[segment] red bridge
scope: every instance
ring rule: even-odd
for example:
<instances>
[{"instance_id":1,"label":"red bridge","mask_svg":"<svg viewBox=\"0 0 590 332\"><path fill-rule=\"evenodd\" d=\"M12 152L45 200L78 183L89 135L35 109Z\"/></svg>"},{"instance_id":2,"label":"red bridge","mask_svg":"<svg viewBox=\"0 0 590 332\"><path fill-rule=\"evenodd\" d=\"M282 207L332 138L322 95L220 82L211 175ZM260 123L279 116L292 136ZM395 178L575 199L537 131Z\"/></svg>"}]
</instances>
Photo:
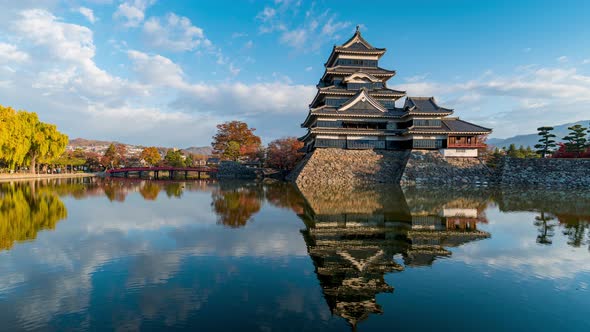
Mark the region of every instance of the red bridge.
<instances>
[{"instance_id":1,"label":"red bridge","mask_svg":"<svg viewBox=\"0 0 590 332\"><path fill-rule=\"evenodd\" d=\"M173 179L177 173L184 174L184 178L187 179L190 171L197 174L197 178L201 179L201 174L207 174L211 177L215 177L217 173L217 169L209 167L181 167L161 166L156 167L131 167L125 168L111 169L106 171L110 176L117 175L124 175L124 177L129 177L130 173L136 173L140 178L143 172L148 173L153 172L155 180L160 178L160 172L163 171L168 173L168 178Z\"/></svg>"}]
</instances>

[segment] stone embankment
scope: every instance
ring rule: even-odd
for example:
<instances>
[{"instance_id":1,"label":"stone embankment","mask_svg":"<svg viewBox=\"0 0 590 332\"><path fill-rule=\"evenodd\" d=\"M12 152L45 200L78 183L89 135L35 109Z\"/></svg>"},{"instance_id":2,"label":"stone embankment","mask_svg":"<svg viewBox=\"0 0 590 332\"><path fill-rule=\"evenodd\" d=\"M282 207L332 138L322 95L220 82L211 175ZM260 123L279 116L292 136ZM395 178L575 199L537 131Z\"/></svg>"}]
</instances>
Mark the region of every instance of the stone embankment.
<instances>
[{"instance_id":1,"label":"stone embankment","mask_svg":"<svg viewBox=\"0 0 590 332\"><path fill-rule=\"evenodd\" d=\"M401 186L422 186L426 185L431 186L470 186L487 186L493 184L496 178L495 172L482 163L478 158L445 158L437 151L427 151L413 150L410 155L400 182Z\"/></svg>"},{"instance_id":2,"label":"stone embankment","mask_svg":"<svg viewBox=\"0 0 590 332\"><path fill-rule=\"evenodd\" d=\"M348 188L346 187L378 183L399 183L408 157L409 152L403 151L361 150L327 149L317 149L307 155L304 159L286 179L294 182L300 187L325 186Z\"/></svg>"},{"instance_id":3,"label":"stone embankment","mask_svg":"<svg viewBox=\"0 0 590 332\"><path fill-rule=\"evenodd\" d=\"M242 179L246 180L251 179L257 179L257 174L256 169L250 168L243 165L237 162L228 161L224 161L220 163L217 174L217 179Z\"/></svg>"},{"instance_id":4,"label":"stone embankment","mask_svg":"<svg viewBox=\"0 0 590 332\"><path fill-rule=\"evenodd\" d=\"M437 151L410 151L355 150L327 149L317 149L307 155L287 177L288 181L295 182L298 187L314 188L318 190L325 187L345 189L376 184L399 184L404 187L436 187L469 188L499 186L507 188L590 188L590 159L524 159L504 158L493 168L487 166L477 158L445 158ZM271 176L265 170L249 168L234 162L224 162L219 166L218 179L253 179Z\"/></svg>"},{"instance_id":5,"label":"stone embankment","mask_svg":"<svg viewBox=\"0 0 590 332\"><path fill-rule=\"evenodd\" d=\"M499 181L502 186L511 187L561 188L590 188L590 159L523 159L505 158L499 168Z\"/></svg>"}]
</instances>

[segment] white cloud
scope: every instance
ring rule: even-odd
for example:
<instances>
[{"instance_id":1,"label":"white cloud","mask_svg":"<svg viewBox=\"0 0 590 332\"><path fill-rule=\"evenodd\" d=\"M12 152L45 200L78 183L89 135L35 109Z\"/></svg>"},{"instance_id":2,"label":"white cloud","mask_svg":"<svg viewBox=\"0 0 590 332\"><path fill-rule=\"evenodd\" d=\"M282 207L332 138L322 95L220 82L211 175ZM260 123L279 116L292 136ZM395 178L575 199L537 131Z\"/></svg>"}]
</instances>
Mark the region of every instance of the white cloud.
<instances>
[{"instance_id":1,"label":"white cloud","mask_svg":"<svg viewBox=\"0 0 590 332\"><path fill-rule=\"evenodd\" d=\"M582 64L590 64L590 58L586 59L585 58L582 62Z\"/></svg>"},{"instance_id":2,"label":"white cloud","mask_svg":"<svg viewBox=\"0 0 590 332\"><path fill-rule=\"evenodd\" d=\"M257 14L256 19L260 22L259 31L263 33L280 32L279 41L299 51L314 51L326 43L344 38L339 34L351 26L350 22L337 20L337 16L329 10L318 10L315 3L311 4L305 11L301 10L302 1L275 1L275 7L265 7L264 10Z\"/></svg>"},{"instance_id":3,"label":"white cloud","mask_svg":"<svg viewBox=\"0 0 590 332\"><path fill-rule=\"evenodd\" d=\"M313 70L313 67L309 66L305 68L305 71L309 71L308 72Z\"/></svg>"},{"instance_id":4,"label":"white cloud","mask_svg":"<svg viewBox=\"0 0 590 332\"><path fill-rule=\"evenodd\" d=\"M273 19L276 15L276 10L270 7L265 7L261 12L257 14L256 18L261 21L264 22L268 22Z\"/></svg>"},{"instance_id":5,"label":"white cloud","mask_svg":"<svg viewBox=\"0 0 590 332\"><path fill-rule=\"evenodd\" d=\"M244 45L244 48L249 49L253 47L254 45L253 41L251 40L247 41Z\"/></svg>"},{"instance_id":6,"label":"white cloud","mask_svg":"<svg viewBox=\"0 0 590 332\"><path fill-rule=\"evenodd\" d=\"M232 32L231 38L238 38L247 37L248 35L248 34L241 32L234 32L233 34Z\"/></svg>"},{"instance_id":7,"label":"white cloud","mask_svg":"<svg viewBox=\"0 0 590 332\"><path fill-rule=\"evenodd\" d=\"M181 88L186 84L183 79L184 73L180 67L169 59L159 55L150 55L136 51L128 51L128 55L133 63L133 69L143 83L148 84Z\"/></svg>"},{"instance_id":8,"label":"white cloud","mask_svg":"<svg viewBox=\"0 0 590 332\"><path fill-rule=\"evenodd\" d=\"M569 61L569 58L566 56L561 56L557 58L557 61L560 63L565 63Z\"/></svg>"},{"instance_id":9,"label":"white cloud","mask_svg":"<svg viewBox=\"0 0 590 332\"><path fill-rule=\"evenodd\" d=\"M563 69L559 68L540 67L535 65L521 66L511 75L500 75L492 73L483 73L479 78L458 83L438 82L431 80L422 81L418 80L412 83L396 85L393 88L407 91L408 95L435 96L441 104L455 109L457 115L461 116L467 120L475 121L482 125L494 128L494 135L501 137L512 136L518 133L534 132L536 127L543 125L550 125L581 120L585 120L589 118L586 105L590 102L590 76L581 74L574 68Z\"/></svg>"},{"instance_id":10,"label":"white cloud","mask_svg":"<svg viewBox=\"0 0 590 332\"><path fill-rule=\"evenodd\" d=\"M97 19L96 18L92 9L85 7L79 7L78 10L78 12L84 16L90 23L95 23Z\"/></svg>"},{"instance_id":11,"label":"white cloud","mask_svg":"<svg viewBox=\"0 0 590 332\"><path fill-rule=\"evenodd\" d=\"M156 48L171 51L190 51L199 47L210 48L213 44L206 38L202 29L193 25L189 19L185 17L179 16L173 13L169 13L162 19L154 17L147 20L143 27L143 32L148 44Z\"/></svg>"},{"instance_id":12,"label":"white cloud","mask_svg":"<svg viewBox=\"0 0 590 332\"><path fill-rule=\"evenodd\" d=\"M25 52L18 49L16 45L9 44L0 42L0 64L4 63L23 62L29 59L29 55Z\"/></svg>"},{"instance_id":13,"label":"white cloud","mask_svg":"<svg viewBox=\"0 0 590 332\"><path fill-rule=\"evenodd\" d=\"M123 25L127 27L136 27L140 25L143 21L145 17L145 12L149 6L153 5L157 0L125 0L118 6L117 11L113 14L113 18L123 21Z\"/></svg>"},{"instance_id":14,"label":"white cloud","mask_svg":"<svg viewBox=\"0 0 590 332\"><path fill-rule=\"evenodd\" d=\"M412 83L423 81L429 76L429 73L424 73L426 74L416 75L412 76L405 79L407 82Z\"/></svg>"},{"instance_id":15,"label":"white cloud","mask_svg":"<svg viewBox=\"0 0 590 332\"><path fill-rule=\"evenodd\" d=\"M283 43L294 48L303 48L307 40L307 31L303 29L296 29L291 31L287 31L281 35L280 39L281 43Z\"/></svg>"},{"instance_id":16,"label":"white cloud","mask_svg":"<svg viewBox=\"0 0 590 332\"><path fill-rule=\"evenodd\" d=\"M95 47L93 43L93 35L91 30L85 27L78 25L60 22L54 15L47 11L36 9L21 11L20 17L12 27L22 38L26 38L35 45L43 47L49 52L49 55L56 59L69 60L81 63L93 57L95 53Z\"/></svg>"}]
</instances>

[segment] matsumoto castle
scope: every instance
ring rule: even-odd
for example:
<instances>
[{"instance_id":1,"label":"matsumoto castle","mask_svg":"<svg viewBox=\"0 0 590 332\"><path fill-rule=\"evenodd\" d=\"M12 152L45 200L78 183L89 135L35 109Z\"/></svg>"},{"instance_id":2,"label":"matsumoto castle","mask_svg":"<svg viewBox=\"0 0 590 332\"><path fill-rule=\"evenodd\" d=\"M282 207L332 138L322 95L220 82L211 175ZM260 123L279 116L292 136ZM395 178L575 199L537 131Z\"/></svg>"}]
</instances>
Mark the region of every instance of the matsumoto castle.
<instances>
[{"instance_id":1,"label":"matsumoto castle","mask_svg":"<svg viewBox=\"0 0 590 332\"><path fill-rule=\"evenodd\" d=\"M304 152L309 152L316 148L369 149L403 150L410 149L422 149L439 150L446 157L478 157L478 148L485 147L482 138L492 130L452 117L453 110L438 105L434 97L406 97L403 107L396 107L396 100L406 96L405 91L399 91L388 88L386 82L395 75L395 71L379 68L378 61L386 52L386 48L375 48L364 39L358 28L355 33L344 45L334 47L325 65L326 70L317 86L318 91L310 106L309 114L301 125L309 131L299 139L305 143Z\"/></svg>"}]
</instances>

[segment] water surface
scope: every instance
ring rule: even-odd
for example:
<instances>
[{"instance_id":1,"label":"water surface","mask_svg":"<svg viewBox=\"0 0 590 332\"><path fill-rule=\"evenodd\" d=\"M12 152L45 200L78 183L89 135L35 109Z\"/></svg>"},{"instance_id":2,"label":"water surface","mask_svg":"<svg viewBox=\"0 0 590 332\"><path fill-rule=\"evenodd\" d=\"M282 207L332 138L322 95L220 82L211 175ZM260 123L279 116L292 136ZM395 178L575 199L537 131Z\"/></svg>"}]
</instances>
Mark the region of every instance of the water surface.
<instances>
[{"instance_id":1,"label":"water surface","mask_svg":"<svg viewBox=\"0 0 590 332\"><path fill-rule=\"evenodd\" d=\"M187 182L155 182L135 180L62 179L57 181L0 183L0 319L3 330L37 330L48 331L93 330L309 331L456 330L590 330L590 250L590 193L492 190L434 191L387 188L347 191L324 188L300 191L286 184Z\"/></svg>"}]
</instances>

